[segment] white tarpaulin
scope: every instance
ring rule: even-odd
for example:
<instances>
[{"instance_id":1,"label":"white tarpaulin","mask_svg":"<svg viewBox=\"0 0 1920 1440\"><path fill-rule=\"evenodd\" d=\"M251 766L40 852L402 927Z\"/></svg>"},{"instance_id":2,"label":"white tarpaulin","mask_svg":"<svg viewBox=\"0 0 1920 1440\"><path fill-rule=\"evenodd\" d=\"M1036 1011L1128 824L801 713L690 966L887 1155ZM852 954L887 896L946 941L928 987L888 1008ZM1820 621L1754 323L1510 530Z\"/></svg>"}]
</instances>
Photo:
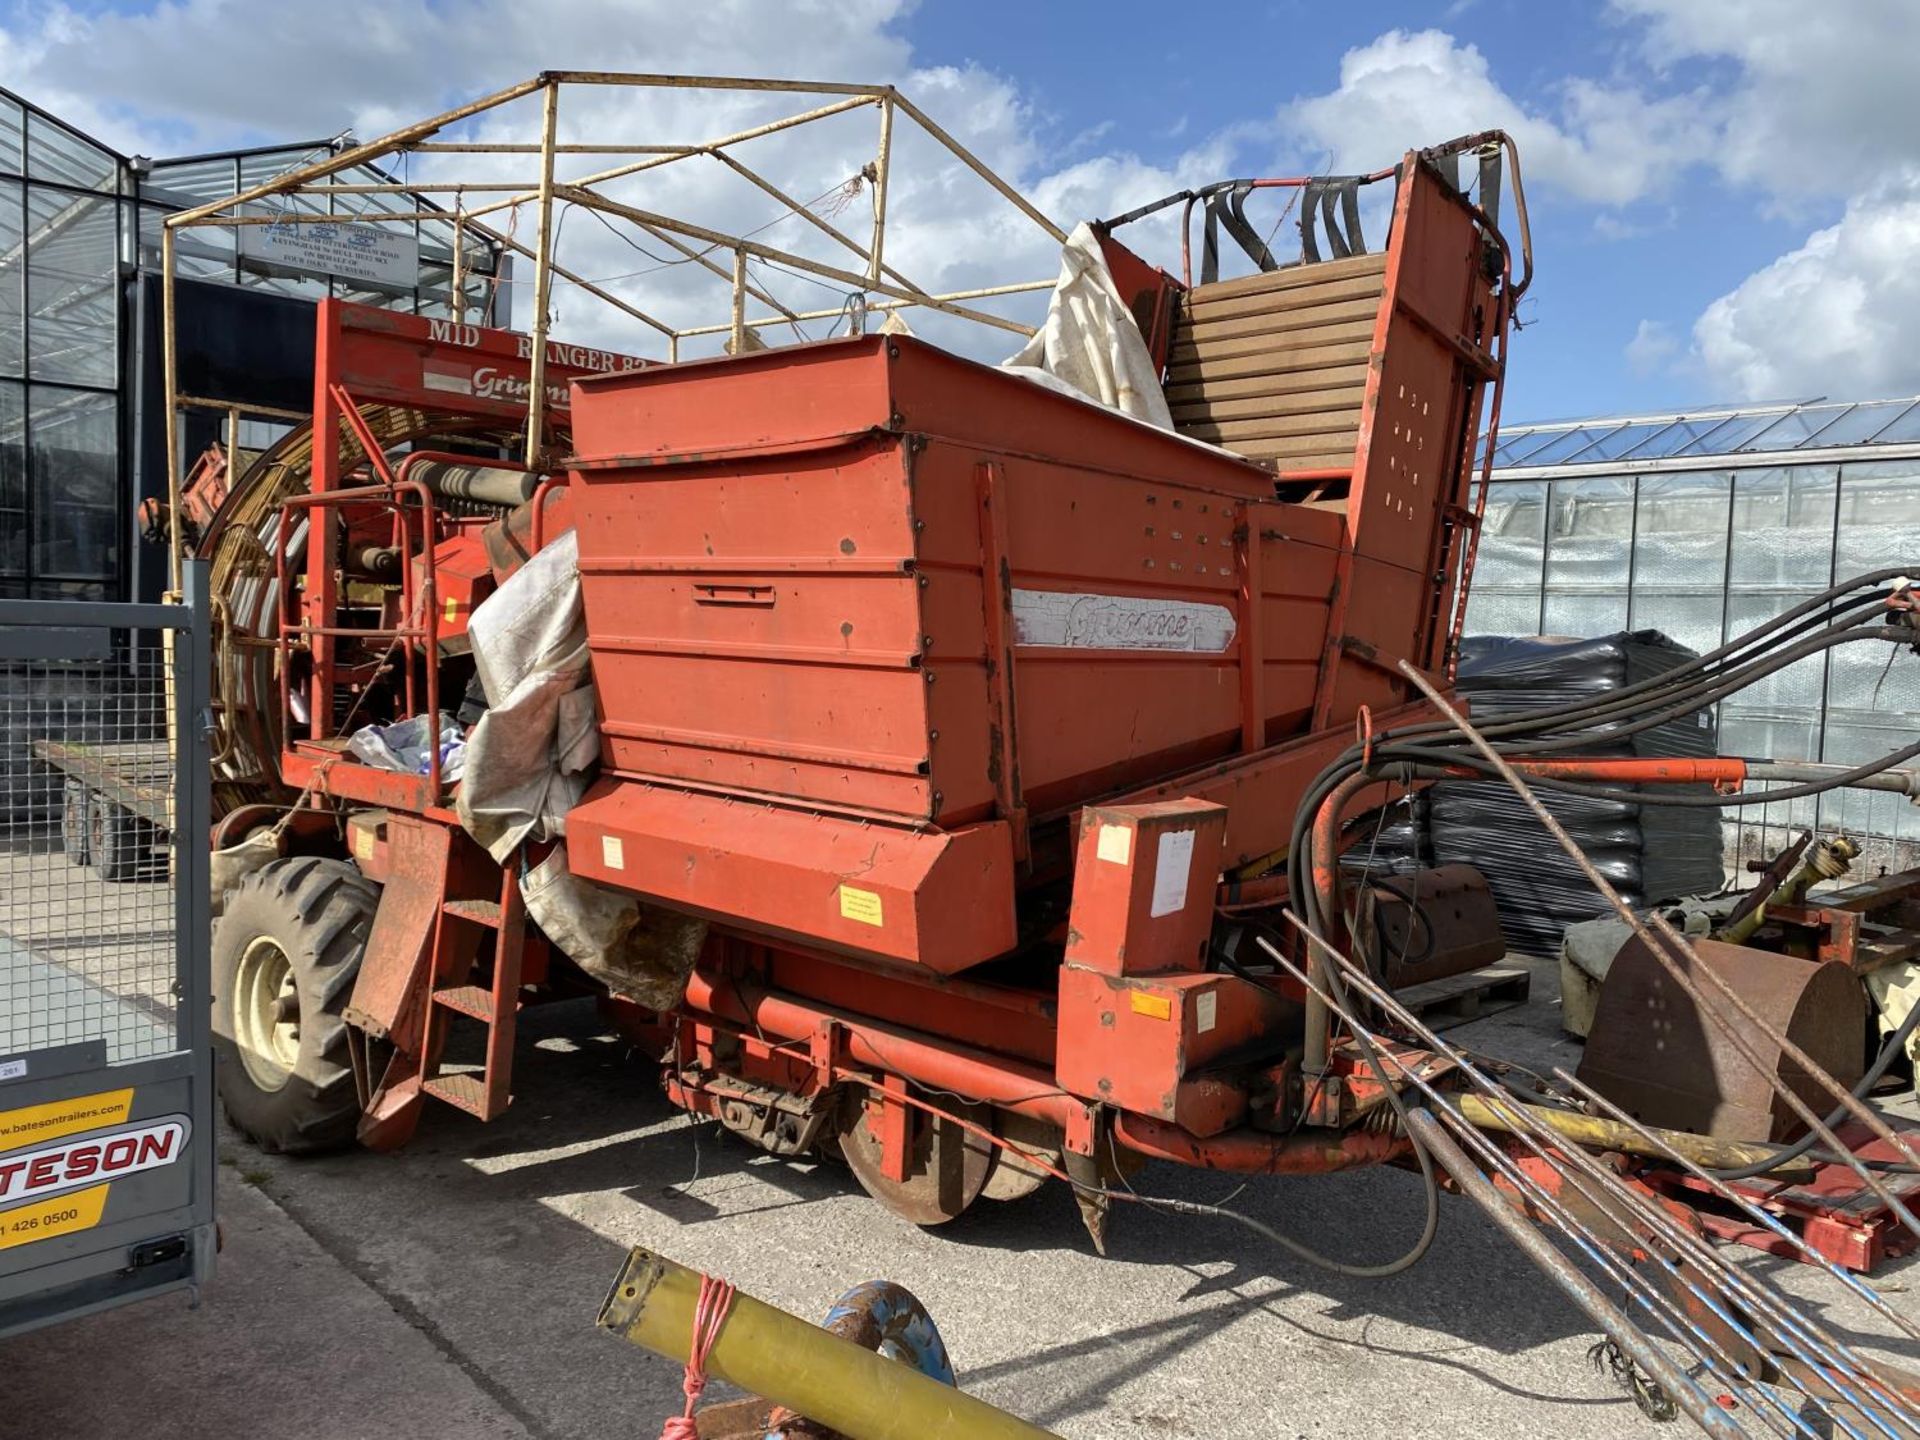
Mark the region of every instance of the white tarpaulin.
<instances>
[{"instance_id":1,"label":"white tarpaulin","mask_svg":"<svg viewBox=\"0 0 1920 1440\"><path fill-rule=\"evenodd\" d=\"M467 736L463 782L455 805L462 825L501 862L523 841L564 834L564 816L585 790L580 774L598 758L598 737L588 676L588 655L574 532L569 531L544 547L472 613L468 632L479 676L489 707Z\"/></svg>"},{"instance_id":2,"label":"white tarpaulin","mask_svg":"<svg viewBox=\"0 0 1920 1440\"><path fill-rule=\"evenodd\" d=\"M1004 362L1002 367L1048 386L1093 401L1160 428L1172 430L1172 420L1155 364L1135 321L1113 281L1098 240L1088 223L1077 226L1063 248L1061 270L1044 324L1021 351Z\"/></svg>"}]
</instances>

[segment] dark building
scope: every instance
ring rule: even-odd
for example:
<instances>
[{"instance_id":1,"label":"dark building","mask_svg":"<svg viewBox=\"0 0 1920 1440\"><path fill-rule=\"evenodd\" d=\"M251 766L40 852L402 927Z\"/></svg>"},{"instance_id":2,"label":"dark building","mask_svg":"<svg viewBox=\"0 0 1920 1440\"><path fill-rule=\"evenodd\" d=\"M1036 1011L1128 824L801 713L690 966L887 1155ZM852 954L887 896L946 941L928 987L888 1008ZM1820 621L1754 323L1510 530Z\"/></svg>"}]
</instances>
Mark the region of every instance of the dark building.
<instances>
[{"instance_id":1,"label":"dark building","mask_svg":"<svg viewBox=\"0 0 1920 1440\"><path fill-rule=\"evenodd\" d=\"M0 91L0 597L154 599L164 585L164 553L139 539L134 515L141 497L165 494L160 292L161 230L165 214L231 195L348 146L346 137L166 160L122 155L4 89ZM177 238L178 364L182 392L237 405L304 412L311 393L312 301L328 295L421 313L449 314L455 232L452 218L382 225L389 252L381 278L350 280L295 262L257 239L261 228L195 228ZM466 318L487 324L510 313L510 266L493 242L470 229L462 253ZM391 194L333 197L342 219L436 209L420 196ZM180 420L186 461L226 430L225 418L209 407L186 407ZM241 425L242 447L263 447L284 425L256 418ZM343 171L341 182L392 182L394 178L370 166Z\"/></svg>"}]
</instances>

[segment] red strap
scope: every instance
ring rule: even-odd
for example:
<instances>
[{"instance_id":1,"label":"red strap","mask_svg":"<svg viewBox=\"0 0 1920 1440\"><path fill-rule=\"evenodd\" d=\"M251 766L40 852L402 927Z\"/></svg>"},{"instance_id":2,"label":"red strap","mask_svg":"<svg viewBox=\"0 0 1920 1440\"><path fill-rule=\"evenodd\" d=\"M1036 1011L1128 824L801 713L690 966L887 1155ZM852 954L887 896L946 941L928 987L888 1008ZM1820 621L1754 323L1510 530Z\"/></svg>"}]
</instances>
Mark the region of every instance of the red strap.
<instances>
[{"instance_id":1,"label":"red strap","mask_svg":"<svg viewBox=\"0 0 1920 1440\"><path fill-rule=\"evenodd\" d=\"M669 1418L664 1424L660 1440L699 1440L694 1415L695 1407L707 1384L705 1365L730 1310L735 1291L728 1282L703 1274L692 1324L692 1333L683 1382L686 1399L683 1415Z\"/></svg>"}]
</instances>

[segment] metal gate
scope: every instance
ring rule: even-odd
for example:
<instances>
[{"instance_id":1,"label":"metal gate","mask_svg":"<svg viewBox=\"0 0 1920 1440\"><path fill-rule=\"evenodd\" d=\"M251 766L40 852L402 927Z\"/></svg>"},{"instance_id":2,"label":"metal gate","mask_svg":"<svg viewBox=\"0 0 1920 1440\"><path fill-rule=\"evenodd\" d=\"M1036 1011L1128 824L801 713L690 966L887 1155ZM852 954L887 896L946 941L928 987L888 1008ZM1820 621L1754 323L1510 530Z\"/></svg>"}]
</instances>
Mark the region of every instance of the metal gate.
<instances>
[{"instance_id":1,"label":"metal gate","mask_svg":"<svg viewBox=\"0 0 1920 1440\"><path fill-rule=\"evenodd\" d=\"M189 567L181 606L0 600L0 1335L206 1281L213 1265L215 1152L209 1031L208 789L209 669L205 570Z\"/></svg>"}]
</instances>

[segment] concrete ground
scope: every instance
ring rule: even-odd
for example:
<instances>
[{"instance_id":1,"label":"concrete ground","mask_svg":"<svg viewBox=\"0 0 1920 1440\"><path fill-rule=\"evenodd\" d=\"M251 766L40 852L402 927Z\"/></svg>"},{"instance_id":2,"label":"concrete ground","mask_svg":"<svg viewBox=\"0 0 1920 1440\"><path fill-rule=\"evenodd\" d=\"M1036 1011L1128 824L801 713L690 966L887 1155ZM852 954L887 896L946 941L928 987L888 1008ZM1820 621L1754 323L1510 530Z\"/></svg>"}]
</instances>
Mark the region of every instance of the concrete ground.
<instances>
[{"instance_id":1,"label":"concrete ground","mask_svg":"<svg viewBox=\"0 0 1920 1440\"><path fill-rule=\"evenodd\" d=\"M580 1004L525 1014L513 1110L489 1127L441 1107L400 1154L347 1153L303 1161L265 1157L231 1136L224 1143L226 1255L198 1312L168 1298L0 1345L0 1440L245 1436L252 1440L333 1440L403 1431L422 1440L523 1435L558 1440L653 1434L679 1403L678 1368L595 1330L592 1319L627 1247L642 1243L813 1319L846 1287L874 1276L905 1283L930 1306L969 1391L1068 1437L1553 1436L1560 1440L1658 1433L1587 1360L1594 1330L1465 1200L1447 1198L1435 1250L1409 1273L1376 1282L1315 1272L1236 1226L1130 1208L1116 1216L1107 1259L1092 1255L1070 1198L1055 1186L1018 1203L982 1204L951 1226L924 1232L879 1209L838 1165L778 1163L669 1109L644 1071ZM1363 1259L1396 1254L1419 1225L1418 1181L1399 1171L1251 1183L1153 1165L1133 1181L1143 1191L1225 1203L1330 1252ZM1855 1342L1914 1365L1916 1349L1873 1341L1887 1330L1816 1271L1751 1256ZM1452 1032L1462 1043L1545 1059L1575 1047L1552 1037L1552 976L1542 970L1535 1006ZM1896 1305L1919 1270L1909 1260L1876 1277Z\"/></svg>"}]
</instances>

